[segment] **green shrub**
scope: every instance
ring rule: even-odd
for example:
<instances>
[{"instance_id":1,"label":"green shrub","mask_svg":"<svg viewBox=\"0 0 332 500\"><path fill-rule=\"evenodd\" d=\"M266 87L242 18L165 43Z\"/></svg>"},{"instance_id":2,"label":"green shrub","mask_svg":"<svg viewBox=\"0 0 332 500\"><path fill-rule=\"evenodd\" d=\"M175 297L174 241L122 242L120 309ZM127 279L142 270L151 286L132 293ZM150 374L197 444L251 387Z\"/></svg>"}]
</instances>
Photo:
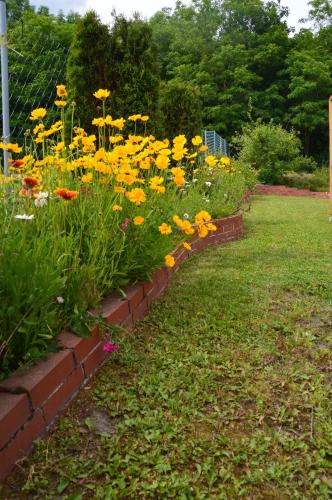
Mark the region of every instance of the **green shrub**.
<instances>
[{"instance_id":1,"label":"green shrub","mask_svg":"<svg viewBox=\"0 0 332 500\"><path fill-rule=\"evenodd\" d=\"M308 189L312 191L321 192L327 192L329 189L329 169L325 167L314 170L312 173L302 172L289 172L283 175L284 184L285 184L291 187L295 187L301 189Z\"/></svg>"},{"instance_id":2,"label":"green shrub","mask_svg":"<svg viewBox=\"0 0 332 500\"><path fill-rule=\"evenodd\" d=\"M301 143L299 139L293 131L290 132L285 130L279 125L271 123L265 124L257 121L256 123L245 127L242 133L237 135L233 140L235 145L238 150L238 160L241 165L247 165L256 170L260 181L269 184L277 184L282 182L284 173L299 168L302 161L300 154Z\"/></svg>"}]
</instances>

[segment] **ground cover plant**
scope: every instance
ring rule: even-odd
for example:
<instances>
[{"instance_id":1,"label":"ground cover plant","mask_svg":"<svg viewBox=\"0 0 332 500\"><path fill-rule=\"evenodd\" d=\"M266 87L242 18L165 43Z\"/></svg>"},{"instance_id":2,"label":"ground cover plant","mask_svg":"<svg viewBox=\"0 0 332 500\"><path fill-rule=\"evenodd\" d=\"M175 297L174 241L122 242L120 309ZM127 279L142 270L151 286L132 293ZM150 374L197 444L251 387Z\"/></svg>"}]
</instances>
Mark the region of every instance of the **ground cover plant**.
<instances>
[{"instance_id":1,"label":"ground cover plant","mask_svg":"<svg viewBox=\"0 0 332 500\"><path fill-rule=\"evenodd\" d=\"M241 241L207 250L186 262L174 278L172 285L133 334L118 333L120 349L78 398L47 439L39 443L33 456L20 463L20 468L1 491L2 498L101 498L183 498L328 499L332 494L331 471L331 367L332 363L331 306L332 289L330 228L325 201L307 198L257 197L245 219L246 237Z\"/></svg>"},{"instance_id":2,"label":"ground cover plant","mask_svg":"<svg viewBox=\"0 0 332 500\"><path fill-rule=\"evenodd\" d=\"M121 289L130 282L149 278L153 270L163 265L174 266L174 260L170 253L180 243L188 245L187 240L194 235L204 238L215 229L212 219L235 212L239 207L250 178L245 170L237 169L228 158L209 155L199 136L190 139L180 135L171 140L159 140L145 132L148 115L134 114L125 119L113 117L106 113L109 91L101 88L93 94L99 106L99 116L91 120L96 134L89 134L80 127L73 126L66 130L66 123L75 120L72 106L68 106L66 87L59 84L55 103L59 110L59 120L49 127L45 126L48 111L43 108L32 110L30 117L33 128L26 138L24 150L15 143L0 146L11 153L9 176L2 176L0 184L0 332L0 366L3 376L11 369L38 358L50 348L56 348L55 336L65 325L80 335L89 335L89 317L86 310L97 304L106 293L114 289Z\"/></svg>"}]
</instances>

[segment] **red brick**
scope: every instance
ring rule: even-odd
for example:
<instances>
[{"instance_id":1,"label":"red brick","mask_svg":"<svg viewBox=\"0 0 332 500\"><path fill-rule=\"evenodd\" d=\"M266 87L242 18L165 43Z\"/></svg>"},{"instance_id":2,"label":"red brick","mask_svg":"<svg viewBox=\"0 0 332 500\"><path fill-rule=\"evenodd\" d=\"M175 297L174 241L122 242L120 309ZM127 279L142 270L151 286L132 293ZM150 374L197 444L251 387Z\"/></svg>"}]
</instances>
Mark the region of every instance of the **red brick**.
<instances>
[{"instance_id":1,"label":"red brick","mask_svg":"<svg viewBox=\"0 0 332 500\"><path fill-rule=\"evenodd\" d=\"M161 291L158 286L155 286L147 295L146 297L148 302L148 306L150 307L152 303L160 297L161 293Z\"/></svg>"},{"instance_id":2,"label":"red brick","mask_svg":"<svg viewBox=\"0 0 332 500\"><path fill-rule=\"evenodd\" d=\"M134 324L138 321L144 318L148 312L149 307L148 306L148 300L149 299L145 298L144 299L136 308L133 312L133 318Z\"/></svg>"},{"instance_id":3,"label":"red brick","mask_svg":"<svg viewBox=\"0 0 332 500\"><path fill-rule=\"evenodd\" d=\"M127 299L121 299L115 295L111 295L103 301L101 306L102 314L103 318L109 323L116 324L120 324L128 315L130 311L129 308L129 303Z\"/></svg>"},{"instance_id":4,"label":"red brick","mask_svg":"<svg viewBox=\"0 0 332 500\"><path fill-rule=\"evenodd\" d=\"M139 284L132 285L128 287L126 287L124 291L126 295L126 297L129 303L129 307L131 312L135 310L138 305L142 302L144 295L144 291L143 284L139 283Z\"/></svg>"},{"instance_id":5,"label":"red brick","mask_svg":"<svg viewBox=\"0 0 332 500\"><path fill-rule=\"evenodd\" d=\"M86 338L82 338L70 332L65 331L60 334L59 338L59 342L62 347L69 349L73 351L76 364L79 364L96 346L100 342L101 338L97 327L93 328L91 333L91 337Z\"/></svg>"},{"instance_id":6,"label":"red brick","mask_svg":"<svg viewBox=\"0 0 332 500\"><path fill-rule=\"evenodd\" d=\"M147 295L155 286L155 284L153 280L149 280L142 283L143 285L143 289L144 295Z\"/></svg>"},{"instance_id":7,"label":"red brick","mask_svg":"<svg viewBox=\"0 0 332 500\"><path fill-rule=\"evenodd\" d=\"M100 344L96 346L96 348L89 354L85 360L83 360L82 367L83 365L84 373L85 377L87 377L97 370L97 369L103 362L103 361L107 358L108 354L102 351L103 342L100 342Z\"/></svg>"},{"instance_id":8,"label":"red brick","mask_svg":"<svg viewBox=\"0 0 332 500\"><path fill-rule=\"evenodd\" d=\"M26 422L31 417L31 413L28 396L25 394L18 395L6 393L0 393L0 449L3 448L14 435Z\"/></svg>"},{"instance_id":9,"label":"red brick","mask_svg":"<svg viewBox=\"0 0 332 500\"><path fill-rule=\"evenodd\" d=\"M125 329L129 331L132 331L134 328L133 316L131 312L126 318L122 321L121 326Z\"/></svg>"},{"instance_id":10,"label":"red brick","mask_svg":"<svg viewBox=\"0 0 332 500\"><path fill-rule=\"evenodd\" d=\"M0 384L0 388L20 390L23 392L28 392L33 408L39 407L48 397L50 393L54 391L74 368L74 359L71 350L65 350L50 355L47 360L41 362L24 372L15 372L11 377Z\"/></svg>"},{"instance_id":11,"label":"red brick","mask_svg":"<svg viewBox=\"0 0 332 500\"><path fill-rule=\"evenodd\" d=\"M155 272L153 276L153 281L155 281L160 291L164 290L168 283L170 274L167 268L163 267L164 268L161 268L156 271Z\"/></svg>"},{"instance_id":12,"label":"red brick","mask_svg":"<svg viewBox=\"0 0 332 500\"><path fill-rule=\"evenodd\" d=\"M54 418L60 414L72 397L80 388L84 380L84 373L82 367L78 366L66 379L56 390L48 399L44 404L42 408L45 420L47 424L51 423Z\"/></svg>"},{"instance_id":13,"label":"red brick","mask_svg":"<svg viewBox=\"0 0 332 500\"><path fill-rule=\"evenodd\" d=\"M4 480L10 473L18 460L24 457L30 450L35 439L41 436L45 431L46 425L41 412L37 409L32 418L28 421L24 427L7 446L0 453L0 480Z\"/></svg>"}]
</instances>

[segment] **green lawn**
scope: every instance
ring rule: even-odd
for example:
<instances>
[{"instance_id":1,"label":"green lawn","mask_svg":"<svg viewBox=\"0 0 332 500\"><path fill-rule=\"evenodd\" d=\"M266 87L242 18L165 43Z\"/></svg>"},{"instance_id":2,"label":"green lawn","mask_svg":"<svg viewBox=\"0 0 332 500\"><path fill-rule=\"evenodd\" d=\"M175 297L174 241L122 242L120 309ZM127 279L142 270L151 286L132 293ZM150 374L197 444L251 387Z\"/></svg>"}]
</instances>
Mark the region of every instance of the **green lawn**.
<instances>
[{"instance_id":1,"label":"green lawn","mask_svg":"<svg viewBox=\"0 0 332 500\"><path fill-rule=\"evenodd\" d=\"M331 498L332 486L332 224L327 221L327 201L307 198L255 197L251 212L246 215L246 235L241 241L205 251L184 264L161 301L155 304L149 317L139 325L134 334L117 334L122 347L74 403L47 440L40 443L31 458L21 464L23 469L9 480L1 498L102 498L259 499L308 499ZM107 433L98 434L102 423Z\"/></svg>"}]
</instances>

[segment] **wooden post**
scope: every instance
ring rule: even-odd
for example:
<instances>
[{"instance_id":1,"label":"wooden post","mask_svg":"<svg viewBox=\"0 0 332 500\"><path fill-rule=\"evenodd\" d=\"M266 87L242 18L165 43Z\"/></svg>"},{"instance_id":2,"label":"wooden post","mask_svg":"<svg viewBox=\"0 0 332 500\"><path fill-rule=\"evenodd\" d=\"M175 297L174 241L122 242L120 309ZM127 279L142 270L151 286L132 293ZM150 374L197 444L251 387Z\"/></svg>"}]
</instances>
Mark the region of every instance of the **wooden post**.
<instances>
[{"instance_id":1,"label":"wooden post","mask_svg":"<svg viewBox=\"0 0 332 500\"><path fill-rule=\"evenodd\" d=\"M331 223L332 221L332 96L330 96L329 101L329 162L330 182L330 215L329 219Z\"/></svg>"}]
</instances>

